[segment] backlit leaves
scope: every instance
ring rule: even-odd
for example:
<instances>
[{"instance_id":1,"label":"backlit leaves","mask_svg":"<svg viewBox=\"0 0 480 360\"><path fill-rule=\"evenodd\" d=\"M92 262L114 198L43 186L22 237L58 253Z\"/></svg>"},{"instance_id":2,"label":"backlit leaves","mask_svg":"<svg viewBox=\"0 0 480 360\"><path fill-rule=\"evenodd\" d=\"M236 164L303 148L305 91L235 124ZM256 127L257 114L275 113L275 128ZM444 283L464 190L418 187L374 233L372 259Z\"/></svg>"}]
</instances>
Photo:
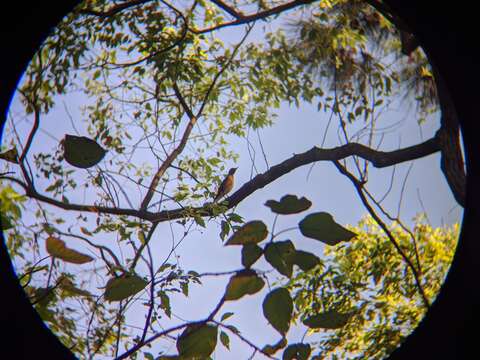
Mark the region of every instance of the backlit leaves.
<instances>
[{"instance_id":1,"label":"backlit leaves","mask_svg":"<svg viewBox=\"0 0 480 360\"><path fill-rule=\"evenodd\" d=\"M334 221L332 215L325 212L318 212L307 216L298 224L301 232L304 236L318 240L332 246L337 244L342 241L348 241L357 235Z\"/></svg>"},{"instance_id":2,"label":"backlit leaves","mask_svg":"<svg viewBox=\"0 0 480 360\"><path fill-rule=\"evenodd\" d=\"M116 278L111 278L106 284L104 296L107 301L120 301L129 297L141 291L147 286L148 282L142 278L137 275L126 275Z\"/></svg>"},{"instance_id":3,"label":"backlit leaves","mask_svg":"<svg viewBox=\"0 0 480 360\"><path fill-rule=\"evenodd\" d=\"M283 336L287 333L289 329L293 311L293 302L289 292L286 288L281 287L273 290L266 296L263 302L263 314L270 324Z\"/></svg>"},{"instance_id":4,"label":"backlit leaves","mask_svg":"<svg viewBox=\"0 0 480 360\"><path fill-rule=\"evenodd\" d=\"M266 226L262 221L256 220L247 223L244 225L233 234L226 243L225 245L243 245L251 243L255 244L260 242L266 238L268 234L268 231Z\"/></svg>"},{"instance_id":5,"label":"backlit leaves","mask_svg":"<svg viewBox=\"0 0 480 360\"><path fill-rule=\"evenodd\" d=\"M80 137L66 134L63 141L64 155L65 160L71 165L80 168L89 168L100 162L103 158L106 152L97 142L86 137Z\"/></svg>"},{"instance_id":6,"label":"backlit leaves","mask_svg":"<svg viewBox=\"0 0 480 360\"><path fill-rule=\"evenodd\" d=\"M176 344L177 349L181 358L184 359L205 359L211 355L216 347L218 330L217 326L205 324L193 324L186 327L186 328L178 338Z\"/></svg>"},{"instance_id":7,"label":"backlit leaves","mask_svg":"<svg viewBox=\"0 0 480 360\"><path fill-rule=\"evenodd\" d=\"M308 209L313 204L309 200L304 197L298 198L294 195L286 195L281 198L280 202L273 200L269 200L264 204L268 207L275 213L280 214L294 214L299 213Z\"/></svg>"},{"instance_id":8,"label":"backlit leaves","mask_svg":"<svg viewBox=\"0 0 480 360\"><path fill-rule=\"evenodd\" d=\"M225 297L225 300L235 300L239 299L245 295L249 295L254 294L261 290L265 284L264 280L257 275L255 271L251 270L243 270L231 277L227 285L224 297Z\"/></svg>"},{"instance_id":9,"label":"backlit leaves","mask_svg":"<svg viewBox=\"0 0 480 360\"><path fill-rule=\"evenodd\" d=\"M66 247L65 242L57 238L51 236L46 239L46 249L49 254L64 261L76 264L82 264L90 262L94 260L93 258L88 255L82 253L72 249Z\"/></svg>"}]
</instances>

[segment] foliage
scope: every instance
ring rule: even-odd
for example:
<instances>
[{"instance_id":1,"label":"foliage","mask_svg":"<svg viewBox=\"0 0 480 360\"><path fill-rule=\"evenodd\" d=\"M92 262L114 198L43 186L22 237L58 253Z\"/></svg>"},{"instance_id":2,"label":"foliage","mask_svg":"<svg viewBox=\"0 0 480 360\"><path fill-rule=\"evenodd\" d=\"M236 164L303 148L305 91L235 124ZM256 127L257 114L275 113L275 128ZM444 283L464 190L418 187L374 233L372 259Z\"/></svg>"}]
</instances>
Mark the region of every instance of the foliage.
<instances>
[{"instance_id":1,"label":"foliage","mask_svg":"<svg viewBox=\"0 0 480 360\"><path fill-rule=\"evenodd\" d=\"M394 165L440 151L439 145L419 144L402 159L403 152L379 152L374 141L382 111L403 96L417 102L420 118L436 112L438 104L434 73L421 49L414 46L406 58L404 37L391 15L372 8L362 1L332 0L291 2L246 0L230 6L222 1L128 1L86 0L61 21L34 56L18 89L17 102L30 127L26 131L14 112L5 138L8 145L0 154L2 165L0 196L1 224L21 283L36 310L64 344L84 359L101 355L118 358L156 358L146 350L157 339L165 342L157 359L208 359L220 345L230 351L231 337L270 358L283 349L283 359L307 359L313 350L322 352L317 358L336 354L376 359L391 351L414 328L425 312L419 293L432 300L438 292L453 255L458 227L433 229L418 218L412 235L400 221L386 229L381 220L367 218L355 228L340 225L329 212L309 210L319 206L305 197L289 194L263 203L275 219L272 225L237 210L237 205L257 191L299 167L330 159L354 184L358 193L380 206L367 190L369 164L380 158ZM337 148L325 149L320 139L309 152L294 155L275 166L268 166L219 204L211 201L226 169L242 155L231 144L249 139L249 134L274 125L278 108L286 105L299 107L313 105L336 118L341 139ZM218 273L200 273L179 261L178 248L189 235L204 231L213 224L227 249L239 249L242 268ZM263 316L279 340L274 344L253 344L230 320L234 313L229 311L218 317L223 306L261 296ZM203 278L229 276L223 295L206 318L184 321L174 313L180 296L188 298L193 285L202 285ZM288 336L297 327L330 332L309 343ZM68 131L50 121L66 98L64 117L72 123ZM275 29L266 32L264 42L250 39L260 19ZM323 255L301 249L299 238L326 249ZM144 315L144 324L133 329L127 320L129 311ZM277 219L293 221L296 226L276 232ZM348 172L346 158L352 157L356 176ZM233 44L226 41L229 28L238 38ZM297 236L279 239L285 231L296 231ZM166 353L162 350L170 349L172 340L179 355ZM284 11L293 10L285 25ZM373 216L373 211L364 200L365 209ZM45 133L56 141L43 141ZM159 230L164 222L170 231ZM249 18L244 12L256 10Z\"/></svg>"},{"instance_id":2,"label":"foliage","mask_svg":"<svg viewBox=\"0 0 480 360\"><path fill-rule=\"evenodd\" d=\"M397 347L416 328L426 311L418 292L412 275L385 234L371 218L365 217L358 225L350 229L357 233L357 237L347 244L326 249L325 269L317 268L309 272L299 273L290 283L289 287L293 294L297 314L304 322L320 324L320 337L312 336L320 359L332 358L335 354L338 358L361 359L382 359ZM433 228L425 222L425 218L420 216L415 219L413 235L417 244L419 261L422 269L422 285L432 302L438 293L450 266L455 250L459 229L458 225L441 228ZM403 248L413 250L411 234L394 223L390 228L395 237ZM333 333L321 336L324 328L336 329ZM348 317L335 315L336 311L344 314L351 313Z\"/></svg>"}]
</instances>

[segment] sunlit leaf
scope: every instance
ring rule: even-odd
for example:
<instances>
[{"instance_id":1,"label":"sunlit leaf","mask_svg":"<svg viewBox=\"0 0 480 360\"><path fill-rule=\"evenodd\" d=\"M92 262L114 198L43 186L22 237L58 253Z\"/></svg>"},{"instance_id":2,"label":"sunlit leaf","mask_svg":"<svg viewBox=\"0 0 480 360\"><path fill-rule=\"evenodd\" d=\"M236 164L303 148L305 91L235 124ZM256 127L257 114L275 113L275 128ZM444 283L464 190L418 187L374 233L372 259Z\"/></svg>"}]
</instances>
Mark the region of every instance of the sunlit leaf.
<instances>
[{"instance_id":1,"label":"sunlit leaf","mask_svg":"<svg viewBox=\"0 0 480 360\"><path fill-rule=\"evenodd\" d=\"M247 244L242 247L241 260L244 267L248 268L252 265L259 259L263 252L262 248L255 244Z\"/></svg>"},{"instance_id":2,"label":"sunlit leaf","mask_svg":"<svg viewBox=\"0 0 480 360\"><path fill-rule=\"evenodd\" d=\"M176 344L177 349L181 358L184 359L204 359L212 354L217 344L217 334L218 330L217 326L205 324L193 324L186 327L186 328L178 338Z\"/></svg>"},{"instance_id":3,"label":"sunlit leaf","mask_svg":"<svg viewBox=\"0 0 480 360\"><path fill-rule=\"evenodd\" d=\"M136 275L126 275L121 277L115 278L111 278L106 284L104 296L107 301L120 301L124 299L137 293L142 290L147 286L148 282L142 278Z\"/></svg>"},{"instance_id":4,"label":"sunlit leaf","mask_svg":"<svg viewBox=\"0 0 480 360\"><path fill-rule=\"evenodd\" d=\"M263 302L263 314L268 321L278 332L284 336L289 329L293 310L293 302L289 292L286 288L281 287L273 290L266 296Z\"/></svg>"},{"instance_id":5,"label":"sunlit leaf","mask_svg":"<svg viewBox=\"0 0 480 360\"><path fill-rule=\"evenodd\" d=\"M275 213L280 214L294 214L302 212L308 209L312 204L306 197L299 198L295 195L284 195L279 202L275 200L269 200L264 204L268 207Z\"/></svg>"},{"instance_id":6,"label":"sunlit leaf","mask_svg":"<svg viewBox=\"0 0 480 360\"><path fill-rule=\"evenodd\" d=\"M251 270L245 270L238 272L230 278L229 282L227 285L225 293L225 300L235 300L239 299L245 295L249 295L254 294L261 290L265 284L264 280L257 275L255 271Z\"/></svg>"},{"instance_id":7,"label":"sunlit leaf","mask_svg":"<svg viewBox=\"0 0 480 360\"><path fill-rule=\"evenodd\" d=\"M304 236L318 240L332 246L342 241L348 241L357 235L337 223L336 223L331 215L325 212L320 212L306 216L299 224L300 231Z\"/></svg>"},{"instance_id":8,"label":"sunlit leaf","mask_svg":"<svg viewBox=\"0 0 480 360\"><path fill-rule=\"evenodd\" d=\"M227 312L223 314L221 318L221 321L225 321L226 320L235 314L232 312Z\"/></svg>"},{"instance_id":9,"label":"sunlit leaf","mask_svg":"<svg viewBox=\"0 0 480 360\"><path fill-rule=\"evenodd\" d=\"M93 258L88 255L79 252L75 250L71 249L66 246L64 241L51 236L46 239L46 249L49 254L64 261L76 264L82 264L90 262L94 260Z\"/></svg>"},{"instance_id":10,"label":"sunlit leaf","mask_svg":"<svg viewBox=\"0 0 480 360\"><path fill-rule=\"evenodd\" d=\"M258 243L265 239L268 235L268 231L266 225L261 221L255 220L257 221L252 221L245 224L232 235L226 243L225 245L244 245L250 243Z\"/></svg>"},{"instance_id":11,"label":"sunlit leaf","mask_svg":"<svg viewBox=\"0 0 480 360\"><path fill-rule=\"evenodd\" d=\"M58 281L62 290L63 290L68 294L66 295L75 296L84 296L89 297L93 295L89 292L89 291L81 289L75 286L75 284L68 277L64 276Z\"/></svg>"},{"instance_id":12,"label":"sunlit leaf","mask_svg":"<svg viewBox=\"0 0 480 360\"><path fill-rule=\"evenodd\" d=\"M288 277L292 276L293 267L294 261L295 249L293 243L289 240L285 240L287 241L282 241L270 243L266 246L264 254L266 260L280 273Z\"/></svg>"},{"instance_id":13,"label":"sunlit leaf","mask_svg":"<svg viewBox=\"0 0 480 360\"><path fill-rule=\"evenodd\" d=\"M89 168L100 162L103 158L106 152L96 141L86 137L80 137L66 134L63 141L64 155L65 160L71 165L80 168Z\"/></svg>"},{"instance_id":14,"label":"sunlit leaf","mask_svg":"<svg viewBox=\"0 0 480 360\"><path fill-rule=\"evenodd\" d=\"M345 326L353 314L354 313L340 313L331 309L330 311L325 312L314 315L307 318L302 323L310 328L338 329Z\"/></svg>"},{"instance_id":15,"label":"sunlit leaf","mask_svg":"<svg viewBox=\"0 0 480 360\"><path fill-rule=\"evenodd\" d=\"M296 344L292 344L287 347L284 352L282 358L282 360L308 360L311 352L311 348L309 344L297 343Z\"/></svg>"}]
</instances>

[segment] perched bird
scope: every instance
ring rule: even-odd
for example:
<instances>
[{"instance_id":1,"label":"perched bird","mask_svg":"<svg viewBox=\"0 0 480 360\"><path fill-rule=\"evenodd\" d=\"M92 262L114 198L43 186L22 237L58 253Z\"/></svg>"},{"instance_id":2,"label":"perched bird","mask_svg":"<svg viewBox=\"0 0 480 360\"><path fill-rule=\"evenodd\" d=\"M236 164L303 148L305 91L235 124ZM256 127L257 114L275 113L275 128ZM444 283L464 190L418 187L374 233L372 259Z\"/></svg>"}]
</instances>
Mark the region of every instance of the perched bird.
<instances>
[{"instance_id":1,"label":"perched bird","mask_svg":"<svg viewBox=\"0 0 480 360\"><path fill-rule=\"evenodd\" d=\"M216 195L214 199L214 202L216 202L224 196L231 191L234 185L234 174L237 169L238 168L231 168L228 173L228 174L219 187Z\"/></svg>"}]
</instances>

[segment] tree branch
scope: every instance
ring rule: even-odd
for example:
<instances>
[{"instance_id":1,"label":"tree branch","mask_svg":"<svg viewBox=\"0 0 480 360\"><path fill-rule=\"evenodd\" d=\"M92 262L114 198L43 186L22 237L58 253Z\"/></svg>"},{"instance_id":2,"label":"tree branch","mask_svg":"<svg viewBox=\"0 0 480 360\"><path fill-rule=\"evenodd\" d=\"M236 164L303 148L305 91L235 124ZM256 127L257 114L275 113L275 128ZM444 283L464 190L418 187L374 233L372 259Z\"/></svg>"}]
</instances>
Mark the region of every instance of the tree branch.
<instances>
[{"instance_id":1,"label":"tree branch","mask_svg":"<svg viewBox=\"0 0 480 360\"><path fill-rule=\"evenodd\" d=\"M135 6L144 4L148 2L151 2L153 0L131 0L111 7L111 8L105 11L99 11L87 8L83 9L80 9L79 12L81 14L91 15L103 18L106 18L114 15L124 10Z\"/></svg>"}]
</instances>

